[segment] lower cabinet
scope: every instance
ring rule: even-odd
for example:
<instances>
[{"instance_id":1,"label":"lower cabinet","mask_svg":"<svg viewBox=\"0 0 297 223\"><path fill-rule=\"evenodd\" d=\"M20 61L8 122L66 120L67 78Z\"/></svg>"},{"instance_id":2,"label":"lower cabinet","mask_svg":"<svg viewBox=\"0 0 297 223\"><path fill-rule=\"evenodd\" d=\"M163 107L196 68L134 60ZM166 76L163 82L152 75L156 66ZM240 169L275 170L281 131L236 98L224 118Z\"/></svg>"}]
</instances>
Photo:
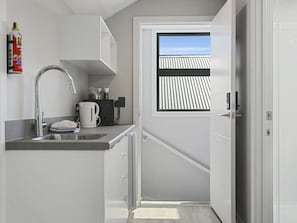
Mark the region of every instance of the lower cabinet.
<instances>
[{"instance_id":1,"label":"lower cabinet","mask_svg":"<svg viewBox=\"0 0 297 223\"><path fill-rule=\"evenodd\" d=\"M128 212L128 135L118 143L114 145L112 149L104 151L64 150L12 150L6 151L6 222L9 223L81 223L116 223L127 222Z\"/></svg>"},{"instance_id":2,"label":"lower cabinet","mask_svg":"<svg viewBox=\"0 0 297 223\"><path fill-rule=\"evenodd\" d=\"M128 161L128 137L125 137L121 142L115 145L113 149L105 152L105 166L104 173L105 195L105 223L122 222L126 222L128 214Z\"/></svg>"}]
</instances>

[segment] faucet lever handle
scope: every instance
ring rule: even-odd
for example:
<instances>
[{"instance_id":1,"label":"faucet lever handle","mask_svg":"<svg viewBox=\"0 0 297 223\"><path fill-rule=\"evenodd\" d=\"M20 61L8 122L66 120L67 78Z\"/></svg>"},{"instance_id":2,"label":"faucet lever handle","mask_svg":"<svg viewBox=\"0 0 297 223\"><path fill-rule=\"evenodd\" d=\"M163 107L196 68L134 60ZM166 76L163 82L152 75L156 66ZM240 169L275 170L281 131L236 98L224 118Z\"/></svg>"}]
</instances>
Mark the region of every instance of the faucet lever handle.
<instances>
[{"instance_id":1,"label":"faucet lever handle","mask_svg":"<svg viewBox=\"0 0 297 223\"><path fill-rule=\"evenodd\" d=\"M44 112L42 112L42 127L45 128L46 128L48 124L44 121Z\"/></svg>"}]
</instances>

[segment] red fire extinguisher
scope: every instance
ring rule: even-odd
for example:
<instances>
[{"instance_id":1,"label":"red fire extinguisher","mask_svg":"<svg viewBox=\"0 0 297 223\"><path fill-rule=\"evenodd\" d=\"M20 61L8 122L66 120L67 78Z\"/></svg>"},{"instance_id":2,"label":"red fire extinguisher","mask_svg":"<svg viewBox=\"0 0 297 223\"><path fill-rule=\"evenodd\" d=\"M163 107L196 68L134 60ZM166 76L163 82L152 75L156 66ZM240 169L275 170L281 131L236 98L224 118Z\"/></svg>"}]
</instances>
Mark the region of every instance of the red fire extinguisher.
<instances>
[{"instance_id":1,"label":"red fire extinguisher","mask_svg":"<svg viewBox=\"0 0 297 223\"><path fill-rule=\"evenodd\" d=\"M11 74L20 74L23 72L22 65L22 36L20 32L19 31L19 27L17 23L15 22L14 21L12 29L8 36L8 73Z\"/></svg>"}]
</instances>

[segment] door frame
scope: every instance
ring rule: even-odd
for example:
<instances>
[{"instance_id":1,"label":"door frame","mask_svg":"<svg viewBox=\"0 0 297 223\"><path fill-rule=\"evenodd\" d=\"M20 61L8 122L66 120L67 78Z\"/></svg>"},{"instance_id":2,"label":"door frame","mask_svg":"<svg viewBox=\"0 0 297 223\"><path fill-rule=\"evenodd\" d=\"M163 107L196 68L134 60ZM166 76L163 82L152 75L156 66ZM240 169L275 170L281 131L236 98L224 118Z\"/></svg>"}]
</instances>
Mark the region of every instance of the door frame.
<instances>
[{"instance_id":1,"label":"door frame","mask_svg":"<svg viewBox=\"0 0 297 223\"><path fill-rule=\"evenodd\" d=\"M273 172L273 139L276 131L274 131L276 120L275 102L273 84L273 56L272 52L273 48L273 7L274 1L266 0L261 1L255 0L249 0L248 4L249 10L250 22L249 26L251 31L250 36L251 52L250 50L251 68L251 75L252 109L251 138L252 160L252 194L253 199L251 205L254 210L251 217L251 222L273 223L273 202L276 197L274 197ZM273 112L273 120L266 120L267 111ZM271 133L267 136L267 130Z\"/></svg>"},{"instance_id":2,"label":"door frame","mask_svg":"<svg viewBox=\"0 0 297 223\"><path fill-rule=\"evenodd\" d=\"M132 187L133 193L132 198L134 205L132 205L132 209L133 209L140 205L142 199L141 184L141 153L142 131L141 133L142 125L142 68L141 64L142 58L142 30L146 27L150 26L163 25L200 25L202 24L209 25L209 24L213 17L211 16L164 16L160 17L133 17L133 122L135 125L136 133L134 139L133 170L133 183L134 187Z\"/></svg>"},{"instance_id":3,"label":"door frame","mask_svg":"<svg viewBox=\"0 0 297 223\"><path fill-rule=\"evenodd\" d=\"M7 110L6 112L7 105L6 107L7 95L7 84L6 61L6 45L7 23L7 0L1 0L0 3L0 52L2 52L0 60L0 223L6 223L6 210L5 206L6 202L6 188L5 190L6 184L6 177L5 172L6 174L5 163L5 123Z\"/></svg>"},{"instance_id":4,"label":"door frame","mask_svg":"<svg viewBox=\"0 0 297 223\"><path fill-rule=\"evenodd\" d=\"M260 98L257 98L259 111L257 118L259 121L257 129L260 130L258 138L258 151L255 151L255 155L259 156L258 167L260 172L257 173L258 179L257 187L262 191L258 193L261 204L258 211L262 211L258 218L259 222L268 223L275 222L274 214L278 214L278 209L274 207L274 202L278 202L278 179L274 179L274 172L278 166L274 166L274 155L277 144L276 138L278 133L277 125L278 121L277 112L278 99L276 90L274 84L275 79L274 72L274 63L273 59L274 43L274 32L273 25L274 7L275 1L267 0L260 1L252 0L251 2L254 15L254 27L255 59L258 61L254 61L256 78L259 80L258 86ZM272 112L272 118L267 118L267 112Z\"/></svg>"},{"instance_id":5,"label":"door frame","mask_svg":"<svg viewBox=\"0 0 297 223\"><path fill-rule=\"evenodd\" d=\"M251 80L250 88L251 96L251 122L250 124L251 128L250 132L251 136L250 146L251 150L251 200L250 205L251 211L250 222L255 223L261 222L264 223L271 223L269 216L272 216L272 211L267 201L267 197L271 196L269 189L265 190L270 180L267 178L262 178L268 174L266 174L267 170L267 163L269 163L265 153L269 147L269 137L267 138L265 134L265 130L271 127L271 123L267 122L265 118L265 111L270 111L269 103L266 102L270 93L268 89L270 89L270 83L266 81L268 76L263 73L268 71L264 69L265 58L263 53L264 51L264 43L263 39L265 34L268 30L263 30L266 24L263 23L264 18L263 13L265 9L263 2L266 2L270 0L266 0L262 1L254 0L247 1L248 16L248 20L247 24L250 31L248 39L248 43L250 46L249 56L250 64L249 72ZM269 45L269 41L265 43Z\"/></svg>"},{"instance_id":6,"label":"door frame","mask_svg":"<svg viewBox=\"0 0 297 223\"><path fill-rule=\"evenodd\" d=\"M264 117L262 121L264 129L263 134L263 178L262 176L263 182L262 189L263 187L263 222L272 222L274 221L273 217L274 213L273 209L274 201L274 187L273 176L274 172L273 159L273 139L275 134L273 126L274 120L266 120L265 113L269 111L273 112L273 118L275 119L278 117L274 111L274 99L273 84L274 74L273 55L274 47L273 40L274 42L273 17L274 1L268 0L263 0L262 10L263 16L262 26L263 34L262 32L263 66L263 109ZM265 132L269 129L271 133L269 135Z\"/></svg>"},{"instance_id":7,"label":"door frame","mask_svg":"<svg viewBox=\"0 0 297 223\"><path fill-rule=\"evenodd\" d=\"M278 49L275 48L275 43L278 39L278 38L275 28L274 19L277 14L276 7L278 0L271 1L269 0L263 0L262 4L258 3L260 9L259 15L263 16L258 18L258 23L262 23L262 32L260 32L262 43L263 71L263 107L264 111L272 111L273 120L267 120L263 117L263 196L262 194L263 202L263 223L280 223L280 197L279 184L280 180L279 169L279 113L278 109L279 105L278 73L274 71L278 66L273 55L277 53ZM268 137L265 133L266 129L271 129L272 134Z\"/></svg>"},{"instance_id":8,"label":"door frame","mask_svg":"<svg viewBox=\"0 0 297 223\"><path fill-rule=\"evenodd\" d=\"M263 101L263 93L262 89L263 85L262 74L262 62L263 58L262 53L262 5L261 1L254 0L250 0L247 5L248 7L248 25L250 29L249 39L251 48L249 54L250 61L251 89L251 121L251 167L251 214L250 218L252 223L263 222L262 217L263 201L264 199L262 194L263 190L262 185L262 180L263 170L262 166L263 160L262 156L264 127L264 117L263 115L265 110L262 105ZM140 205L141 199L141 174L138 170L141 165L141 151L139 150L141 143L142 137L141 128L142 130L141 113L142 104L141 100L141 88L142 84L141 71L141 34L143 25L152 24L154 25L159 24L163 25L170 24L179 24L201 22L205 21L208 22L212 20L213 16L199 17L193 16L185 17L133 17L133 122L136 126L136 137L134 137L134 164L136 164L133 169L134 173L134 185L137 185L137 188L133 187L134 200L136 205Z\"/></svg>"}]
</instances>

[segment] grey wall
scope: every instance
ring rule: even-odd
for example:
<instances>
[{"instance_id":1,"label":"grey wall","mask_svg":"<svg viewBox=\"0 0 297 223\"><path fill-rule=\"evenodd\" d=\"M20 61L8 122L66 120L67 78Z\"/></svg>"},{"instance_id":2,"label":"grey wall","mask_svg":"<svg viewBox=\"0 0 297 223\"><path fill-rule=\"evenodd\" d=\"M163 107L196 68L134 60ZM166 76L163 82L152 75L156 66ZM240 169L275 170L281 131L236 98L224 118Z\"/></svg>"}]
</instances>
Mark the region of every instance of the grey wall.
<instances>
[{"instance_id":1,"label":"grey wall","mask_svg":"<svg viewBox=\"0 0 297 223\"><path fill-rule=\"evenodd\" d=\"M112 81L110 85L111 91L110 95L113 99L119 96L126 96L126 108L122 110L120 123L126 124L128 123L132 123L132 102L133 72L133 60L132 56L133 46L133 41L132 36L133 32L132 28L133 20L133 16L213 16L221 7L225 1L225 0L171 0L140 0L111 17L107 20L107 24L117 41L118 47L118 73Z\"/></svg>"},{"instance_id":2,"label":"grey wall","mask_svg":"<svg viewBox=\"0 0 297 223\"><path fill-rule=\"evenodd\" d=\"M251 142L250 144L251 136L251 108L250 89L251 77L249 71L249 37L250 33L248 21L249 17L249 9L246 3L238 12L237 16L236 48L236 54L237 62L236 66L237 84L237 90L239 93L239 102L240 106L238 112L243 116L236 119L236 201L237 215L246 223L252 222L251 215L252 206L251 208Z\"/></svg>"}]
</instances>

